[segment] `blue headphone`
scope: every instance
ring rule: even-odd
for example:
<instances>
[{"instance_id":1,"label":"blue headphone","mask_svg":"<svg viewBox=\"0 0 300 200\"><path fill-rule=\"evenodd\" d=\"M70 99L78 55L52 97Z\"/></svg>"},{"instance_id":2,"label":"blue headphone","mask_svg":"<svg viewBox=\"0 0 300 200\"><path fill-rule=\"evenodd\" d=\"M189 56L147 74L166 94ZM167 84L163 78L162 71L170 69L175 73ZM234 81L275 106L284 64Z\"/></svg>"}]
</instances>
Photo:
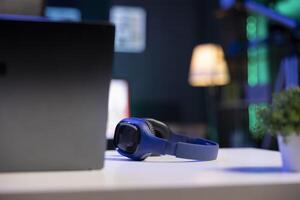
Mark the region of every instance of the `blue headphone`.
<instances>
[{"instance_id":1,"label":"blue headphone","mask_svg":"<svg viewBox=\"0 0 300 200\"><path fill-rule=\"evenodd\" d=\"M166 155L166 154L175 156L181 158L203 161L215 160L217 157L219 146L217 143L209 140L198 138L193 138L173 133L167 125L159 121L153 119L135 118L127 118L120 121L116 127L114 137L114 144L118 152L122 155L134 160L143 160L152 154Z\"/></svg>"}]
</instances>

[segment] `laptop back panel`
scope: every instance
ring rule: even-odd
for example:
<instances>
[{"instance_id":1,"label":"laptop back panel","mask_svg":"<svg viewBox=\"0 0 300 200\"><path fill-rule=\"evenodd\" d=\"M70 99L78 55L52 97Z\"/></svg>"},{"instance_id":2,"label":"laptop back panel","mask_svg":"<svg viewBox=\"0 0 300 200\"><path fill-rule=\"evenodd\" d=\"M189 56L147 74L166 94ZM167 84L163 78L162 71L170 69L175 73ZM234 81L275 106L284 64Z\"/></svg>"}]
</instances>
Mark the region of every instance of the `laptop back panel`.
<instances>
[{"instance_id":1,"label":"laptop back panel","mask_svg":"<svg viewBox=\"0 0 300 200\"><path fill-rule=\"evenodd\" d=\"M105 134L107 117L108 95L113 55L114 27L107 24L98 25L86 24L35 22L0 20L0 149L0 171L63 170L90 169L102 169L104 153L106 146Z\"/></svg>"}]
</instances>

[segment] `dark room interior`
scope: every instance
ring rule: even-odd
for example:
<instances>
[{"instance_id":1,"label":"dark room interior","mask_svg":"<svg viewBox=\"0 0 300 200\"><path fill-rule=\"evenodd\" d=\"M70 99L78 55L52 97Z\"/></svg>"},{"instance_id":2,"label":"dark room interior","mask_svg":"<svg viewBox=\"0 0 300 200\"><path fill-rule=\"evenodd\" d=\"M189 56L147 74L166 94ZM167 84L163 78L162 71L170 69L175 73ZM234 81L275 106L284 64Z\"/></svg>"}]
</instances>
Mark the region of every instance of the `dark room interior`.
<instances>
[{"instance_id":1,"label":"dark room interior","mask_svg":"<svg viewBox=\"0 0 300 200\"><path fill-rule=\"evenodd\" d=\"M300 185L300 91L299 84L300 0L69 0L0 0L0 199L138 199L218 199L298 199Z\"/></svg>"}]
</instances>

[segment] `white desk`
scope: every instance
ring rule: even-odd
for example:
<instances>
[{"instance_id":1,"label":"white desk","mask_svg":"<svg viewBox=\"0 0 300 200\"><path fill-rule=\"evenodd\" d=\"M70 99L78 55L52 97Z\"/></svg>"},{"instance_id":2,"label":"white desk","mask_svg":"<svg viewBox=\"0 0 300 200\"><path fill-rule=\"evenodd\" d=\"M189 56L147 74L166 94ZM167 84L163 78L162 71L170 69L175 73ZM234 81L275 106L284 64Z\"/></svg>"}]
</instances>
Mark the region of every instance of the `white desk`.
<instances>
[{"instance_id":1,"label":"white desk","mask_svg":"<svg viewBox=\"0 0 300 200\"><path fill-rule=\"evenodd\" d=\"M0 173L0 200L39 199L67 199L90 200L99 199L108 200L112 199L125 200L133 200L137 199L146 200L157 200L161 199L170 200L180 199L185 200L191 199L204 200L211 199L234 200L248 200L252 199L257 200L266 199L279 200L300 199L300 173L289 173L281 171L281 166L280 155L278 152L253 149L221 149L217 161L201 162L179 159L167 156L150 158L143 162L128 161L127 159L120 156L115 152L107 152L106 159L105 168L99 171L55 172L13 173Z\"/></svg>"}]
</instances>

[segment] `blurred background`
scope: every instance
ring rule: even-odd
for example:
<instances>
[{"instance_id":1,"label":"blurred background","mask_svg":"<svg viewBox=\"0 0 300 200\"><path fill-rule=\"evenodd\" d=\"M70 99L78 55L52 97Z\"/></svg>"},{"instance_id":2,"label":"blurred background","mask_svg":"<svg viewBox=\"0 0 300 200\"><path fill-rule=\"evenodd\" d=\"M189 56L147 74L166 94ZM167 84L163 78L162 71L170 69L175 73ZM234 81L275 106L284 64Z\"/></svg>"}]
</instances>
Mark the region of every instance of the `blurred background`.
<instances>
[{"instance_id":1,"label":"blurred background","mask_svg":"<svg viewBox=\"0 0 300 200\"><path fill-rule=\"evenodd\" d=\"M116 79L111 94L110 107L110 121L107 135L110 139L116 121L125 116L148 117L167 122L174 129L190 135L210 138L219 142L221 147L242 147L249 146L272 148L276 148L270 140L266 146L264 139L254 139L253 130L256 120L255 112L257 108L264 106L270 101L278 73L284 57L286 62L297 64L298 56L298 37L287 28L259 14L247 11L243 6L244 1L222 0L123 0L0 0L0 12L4 15L10 14L42 17L54 21L93 22L102 21L110 21L116 25L115 56L112 79ZM282 15L296 20L300 19L300 0L256 0L256 2L276 11ZM222 69L216 68L214 73L198 70L202 67L214 67L218 62L222 64ZM214 81L212 76L217 74L221 79ZM208 80L202 84L201 80ZM201 55L201 51L207 54Z\"/></svg>"}]
</instances>

